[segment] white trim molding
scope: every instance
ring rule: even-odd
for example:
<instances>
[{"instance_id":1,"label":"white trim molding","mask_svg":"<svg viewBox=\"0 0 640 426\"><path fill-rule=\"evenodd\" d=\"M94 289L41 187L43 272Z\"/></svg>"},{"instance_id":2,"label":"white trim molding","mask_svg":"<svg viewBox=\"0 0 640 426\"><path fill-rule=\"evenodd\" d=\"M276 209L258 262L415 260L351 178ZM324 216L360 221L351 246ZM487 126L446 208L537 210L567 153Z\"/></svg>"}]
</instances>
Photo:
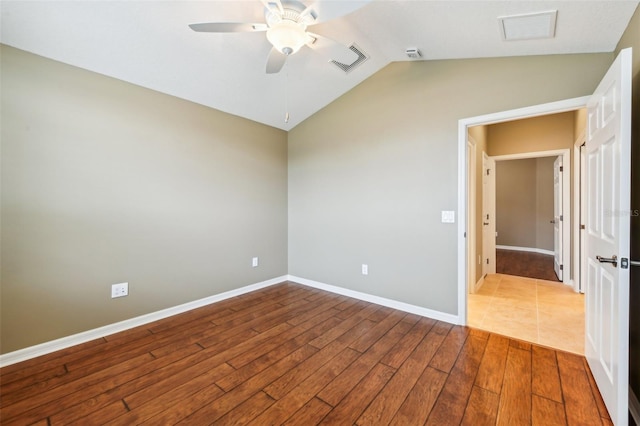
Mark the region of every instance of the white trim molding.
<instances>
[{"instance_id":1,"label":"white trim molding","mask_svg":"<svg viewBox=\"0 0 640 426\"><path fill-rule=\"evenodd\" d=\"M554 252L551 250L542 249L538 248L525 247L513 246L500 245L496 245L497 250L498 249L506 250L519 251L532 252L541 254L550 255L554 256Z\"/></svg>"},{"instance_id":2,"label":"white trim molding","mask_svg":"<svg viewBox=\"0 0 640 426\"><path fill-rule=\"evenodd\" d=\"M143 315L94 329L61 338L8 353L0 355L0 367L3 367L37 357L83 343L172 316L211 304L283 282L287 280L287 275L253 284L169 308Z\"/></svg>"},{"instance_id":3,"label":"white trim molding","mask_svg":"<svg viewBox=\"0 0 640 426\"><path fill-rule=\"evenodd\" d=\"M454 324L460 324L458 316L398 301L381 297L336 286L315 281L295 276L288 276L287 280L293 282L337 294L384 306L429 318Z\"/></svg>"}]
</instances>

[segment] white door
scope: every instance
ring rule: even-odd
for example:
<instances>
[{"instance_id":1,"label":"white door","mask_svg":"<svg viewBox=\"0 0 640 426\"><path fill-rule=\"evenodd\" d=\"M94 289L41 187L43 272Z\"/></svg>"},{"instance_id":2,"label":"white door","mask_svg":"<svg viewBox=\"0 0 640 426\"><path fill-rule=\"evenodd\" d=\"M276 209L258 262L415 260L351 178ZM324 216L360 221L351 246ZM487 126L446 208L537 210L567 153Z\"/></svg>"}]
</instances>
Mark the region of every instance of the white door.
<instances>
[{"instance_id":1,"label":"white door","mask_svg":"<svg viewBox=\"0 0 640 426\"><path fill-rule=\"evenodd\" d=\"M587 230L585 348L585 354L614 425L628 425L628 387L629 273L628 269L630 218L630 145L631 103L631 49L624 49L614 62L588 103L586 154L587 172Z\"/></svg>"},{"instance_id":2,"label":"white door","mask_svg":"<svg viewBox=\"0 0 640 426\"><path fill-rule=\"evenodd\" d=\"M563 185L562 172L562 156L558 156L554 162L554 216L553 221L554 249L554 270L559 280L563 282L563 261L562 256L563 244L562 246L563 238L563 198L562 189Z\"/></svg>"},{"instance_id":3,"label":"white door","mask_svg":"<svg viewBox=\"0 0 640 426\"><path fill-rule=\"evenodd\" d=\"M482 270L484 275L496 273L496 235L495 212L495 161L483 153L483 210L482 214L483 234L482 232L483 239Z\"/></svg>"}]
</instances>

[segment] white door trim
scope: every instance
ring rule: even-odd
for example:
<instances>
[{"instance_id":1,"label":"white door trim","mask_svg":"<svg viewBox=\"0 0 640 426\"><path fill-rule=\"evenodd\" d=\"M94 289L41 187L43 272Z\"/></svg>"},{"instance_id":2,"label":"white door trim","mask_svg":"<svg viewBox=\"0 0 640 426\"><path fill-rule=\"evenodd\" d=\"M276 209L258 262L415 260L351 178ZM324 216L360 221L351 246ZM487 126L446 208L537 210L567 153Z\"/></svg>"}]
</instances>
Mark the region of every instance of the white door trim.
<instances>
[{"instance_id":1,"label":"white door trim","mask_svg":"<svg viewBox=\"0 0 640 426\"><path fill-rule=\"evenodd\" d=\"M468 128L473 126L493 124L508 121L580 109L585 107L590 97L586 96L522 108L462 119L458 123L458 214L468 216L467 195L467 167L466 148L468 137ZM458 275L458 324L467 325L467 294L466 285L468 278L466 251L466 240L465 236L466 220L458 220L458 257L457 261Z\"/></svg>"},{"instance_id":2,"label":"white door trim","mask_svg":"<svg viewBox=\"0 0 640 426\"><path fill-rule=\"evenodd\" d=\"M582 219L582 212L586 211L584 187L583 183L585 176L584 150L580 147L585 143L585 132L583 131L574 143L573 152L573 162L574 166L573 181L573 194L574 194L572 207L573 211L573 232L572 243L574 248L573 253L573 281L574 291L584 293L582 282L585 273L583 263L581 260L585 249L584 238L582 238L583 229L581 229Z\"/></svg>"}]
</instances>

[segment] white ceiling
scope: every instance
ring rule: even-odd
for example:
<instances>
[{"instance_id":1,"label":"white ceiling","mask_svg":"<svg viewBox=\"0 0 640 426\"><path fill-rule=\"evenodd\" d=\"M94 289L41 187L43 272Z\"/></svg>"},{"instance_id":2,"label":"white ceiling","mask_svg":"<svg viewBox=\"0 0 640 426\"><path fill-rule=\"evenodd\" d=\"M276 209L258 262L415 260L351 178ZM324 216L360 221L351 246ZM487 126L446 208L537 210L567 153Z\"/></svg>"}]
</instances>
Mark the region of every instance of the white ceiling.
<instances>
[{"instance_id":1,"label":"white ceiling","mask_svg":"<svg viewBox=\"0 0 640 426\"><path fill-rule=\"evenodd\" d=\"M229 34L198 33L190 30L187 24L203 22L264 22L264 6L257 0L192 1L60 1L2 1L0 5L1 23L0 41L4 44L276 127L289 130L391 62L411 60L405 56L405 48L416 47L422 51L423 60L601 52L613 52L638 3L636 0L580 1L476 1L378 0L364 1L332 0L316 1L321 19L331 18L344 8L356 11L314 26L309 29L349 45L354 43L369 56L368 60L347 74L328 62L326 57L306 47L290 57L280 74L266 75L265 64L270 47L264 32ZM511 41L502 41L497 18L501 16L554 10L558 11L555 39ZM287 109L291 115L288 124L283 120Z\"/></svg>"}]
</instances>

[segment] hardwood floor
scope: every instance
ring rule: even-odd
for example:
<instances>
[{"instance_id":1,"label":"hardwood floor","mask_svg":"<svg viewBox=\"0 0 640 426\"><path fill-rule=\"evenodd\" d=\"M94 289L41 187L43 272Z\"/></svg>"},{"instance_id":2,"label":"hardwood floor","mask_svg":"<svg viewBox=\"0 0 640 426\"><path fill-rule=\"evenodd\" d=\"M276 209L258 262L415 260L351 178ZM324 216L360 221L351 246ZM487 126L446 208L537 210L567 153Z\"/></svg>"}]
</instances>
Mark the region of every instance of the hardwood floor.
<instances>
[{"instance_id":1,"label":"hardwood floor","mask_svg":"<svg viewBox=\"0 0 640 426\"><path fill-rule=\"evenodd\" d=\"M584 358L479 330L457 326L292 283L283 283L140 327L0 369L1 395L0 421L4 425L106 424L113 425L219 424L288 425L420 425L592 425L611 424Z\"/></svg>"},{"instance_id":2,"label":"hardwood floor","mask_svg":"<svg viewBox=\"0 0 640 426\"><path fill-rule=\"evenodd\" d=\"M496 249L496 273L510 275L560 282L554 270L554 256L531 252L499 249Z\"/></svg>"}]
</instances>

